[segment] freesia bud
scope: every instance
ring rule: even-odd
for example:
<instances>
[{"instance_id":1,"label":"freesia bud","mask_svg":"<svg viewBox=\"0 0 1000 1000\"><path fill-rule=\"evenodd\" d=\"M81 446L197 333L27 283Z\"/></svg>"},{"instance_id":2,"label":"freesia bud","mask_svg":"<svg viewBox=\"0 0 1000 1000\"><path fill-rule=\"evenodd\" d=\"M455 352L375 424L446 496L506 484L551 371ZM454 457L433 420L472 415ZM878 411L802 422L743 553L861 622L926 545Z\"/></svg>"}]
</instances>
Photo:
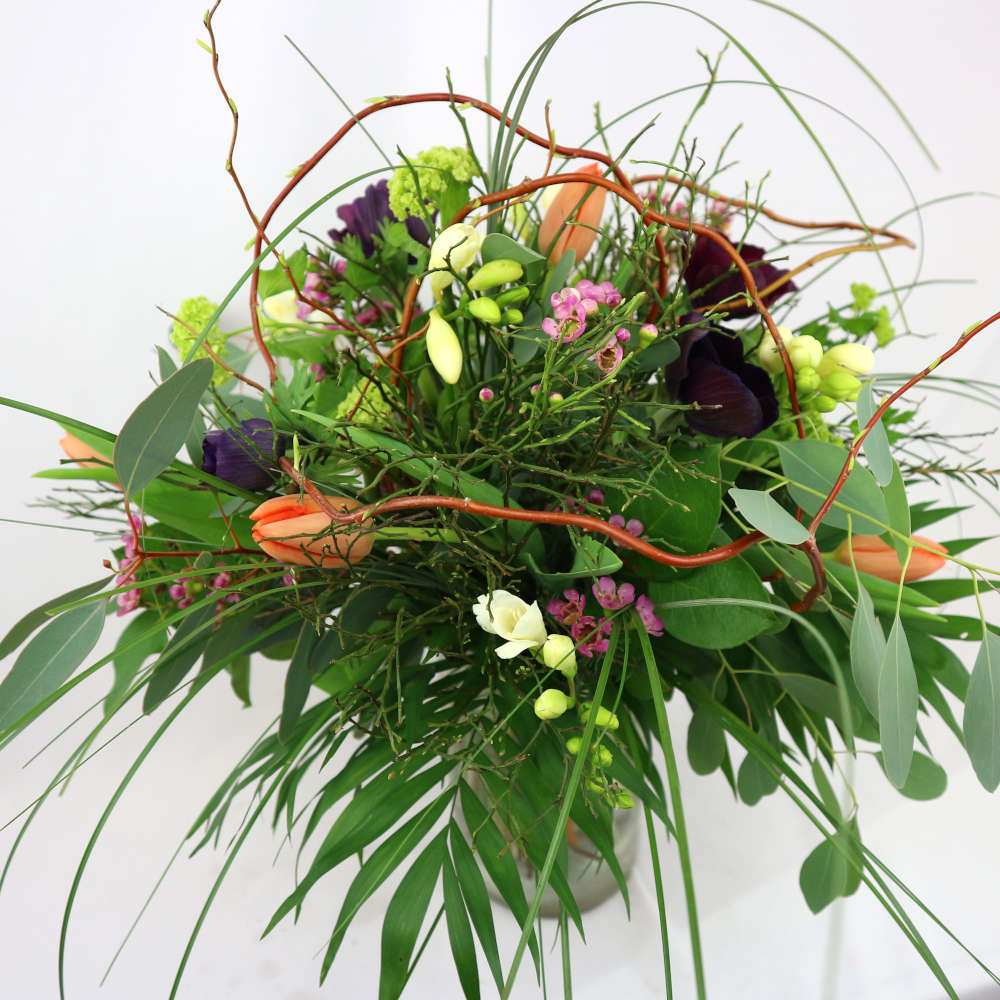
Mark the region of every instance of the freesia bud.
<instances>
[{"instance_id":1,"label":"freesia bud","mask_svg":"<svg viewBox=\"0 0 1000 1000\"><path fill-rule=\"evenodd\" d=\"M613 761L613 755L608 747L602 746L593 746L591 752L592 756L595 762L601 767L607 767L611 765Z\"/></svg>"},{"instance_id":2,"label":"freesia bud","mask_svg":"<svg viewBox=\"0 0 1000 1000\"><path fill-rule=\"evenodd\" d=\"M820 388L823 393L836 400L844 401L856 398L861 386L860 380L854 376L844 371L836 371L821 381Z\"/></svg>"},{"instance_id":3,"label":"freesia bud","mask_svg":"<svg viewBox=\"0 0 1000 1000\"><path fill-rule=\"evenodd\" d=\"M322 568L340 568L357 562L367 556L375 542L370 520L339 524L308 495L300 496L292 494L273 498L258 506L249 516L254 523L252 537L264 552L281 562ZM336 511L349 511L361 506L357 500L324 494L325 501Z\"/></svg>"},{"instance_id":4,"label":"freesia bud","mask_svg":"<svg viewBox=\"0 0 1000 1000\"><path fill-rule=\"evenodd\" d=\"M501 322L506 325L517 325L522 323L524 319L524 315L521 310L514 308L504 310L501 317Z\"/></svg>"},{"instance_id":5,"label":"freesia bud","mask_svg":"<svg viewBox=\"0 0 1000 1000\"><path fill-rule=\"evenodd\" d=\"M485 264L473 275L468 284L470 289L477 291L487 290L498 285L505 284L519 280L524 274L522 265L516 261L508 258L492 260Z\"/></svg>"},{"instance_id":6,"label":"freesia bud","mask_svg":"<svg viewBox=\"0 0 1000 1000\"><path fill-rule=\"evenodd\" d=\"M575 755L579 753L582 743L581 739L578 737L572 737L566 740L566 748L568 752Z\"/></svg>"},{"instance_id":7,"label":"freesia bud","mask_svg":"<svg viewBox=\"0 0 1000 1000\"><path fill-rule=\"evenodd\" d=\"M501 312L500 308L494 300L483 296L472 300L468 304L467 308L470 315L490 325L498 325L501 321Z\"/></svg>"},{"instance_id":8,"label":"freesia bud","mask_svg":"<svg viewBox=\"0 0 1000 1000\"><path fill-rule=\"evenodd\" d=\"M577 668L575 646L574 640L570 636L562 634L549 634L541 649L541 657L546 667L561 671L568 679L576 676Z\"/></svg>"},{"instance_id":9,"label":"freesia bud","mask_svg":"<svg viewBox=\"0 0 1000 1000\"><path fill-rule=\"evenodd\" d=\"M470 265L478 253L484 238L473 226L463 223L458 223L448 227L439 234L432 243L428 267L430 272L429 283L437 299L441 297L441 292L453 282L454 276L451 272L462 270Z\"/></svg>"},{"instance_id":10,"label":"freesia bud","mask_svg":"<svg viewBox=\"0 0 1000 1000\"><path fill-rule=\"evenodd\" d=\"M874 366L875 360L872 351L866 346L855 343L847 343L834 346L824 353L820 362L815 366L823 379L837 372L842 372L859 377L866 375Z\"/></svg>"},{"instance_id":11,"label":"freesia bud","mask_svg":"<svg viewBox=\"0 0 1000 1000\"><path fill-rule=\"evenodd\" d=\"M789 357L793 367L797 371L803 367L816 368L819 364L823 355L823 347L817 339L808 335L792 337L787 346Z\"/></svg>"},{"instance_id":12,"label":"freesia bud","mask_svg":"<svg viewBox=\"0 0 1000 1000\"><path fill-rule=\"evenodd\" d=\"M829 396L825 395L817 395L813 401L816 410L822 413L832 412L837 407L837 401Z\"/></svg>"},{"instance_id":13,"label":"freesia bud","mask_svg":"<svg viewBox=\"0 0 1000 1000\"><path fill-rule=\"evenodd\" d=\"M538 247L555 263L570 249L574 250L578 264L590 249L596 238L606 198L606 188L594 187L588 195L589 185L585 182L572 182L563 184L549 206L539 228ZM578 172L602 176L602 171L598 164L589 164Z\"/></svg>"},{"instance_id":14,"label":"freesia bud","mask_svg":"<svg viewBox=\"0 0 1000 1000\"><path fill-rule=\"evenodd\" d=\"M619 725L619 721L614 713L603 707L597 709L596 722L596 727L617 730ZM581 705L580 714L581 721L586 724L593 706L591 702L586 702Z\"/></svg>"},{"instance_id":15,"label":"freesia bud","mask_svg":"<svg viewBox=\"0 0 1000 1000\"><path fill-rule=\"evenodd\" d=\"M796 388L801 394L806 394L814 392L819 388L821 380L817 371L812 367L807 366L797 370L795 382Z\"/></svg>"},{"instance_id":16,"label":"freesia bud","mask_svg":"<svg viewBox=\"0 0 1000 1000\"><path fill-rule=\"evenodd\" d=\"M444 381L449 384L456 384L461 375L463 362L462 349L456 334L448 322L441 317L437 310L433 309L429 314L429 327L425 337L426 348L432 365Z\"/></svg>"},{"instance_id":17,"label":"freesia bud","mask_svg":"<svg viewBox=\"0 0 1000 1000\"><path fill-rule=\"evenodd\" d=\"M548 720L558 718L564 714L574 703L573 699L560 690L552 688L544 690L534 703L534 711L537 717L544 720Z\"/></svg>"},{"instance_id":18,"label":"freesia bud","mask_svg":"<svg viewBox=\"0 0 1000 1000\"><path fill-rule=\"evenodd\" d=\"M521 285L508 289L496 296L497 303L502 307L520 304L529 298L531 294L531 290L525 285Z\"/></svg>"},{"instance_id":19,"label":"freesia bud","mask_svg":"<svg viewBox=\"0 0 1000 1000\"><path fill-rule=\"evenodd\" d=\"M631 795L623 790L615 793L613 803L616 808L623 809L630 809L634 807L634 801Z\"/></svg>"},{"instance_id":20,"label":"freesia bud","mask_svg":"<svg viewBox=\"0 0 1000 1000\"><path fill-rule=\"evenodd\" d=\"M778 346L770 330L765 330L758 348L758 361L761 367L773 375L785 370ZM793 334L790 328L785 326L781 326L777 328L787 351L789 343L793 338Z\"/></svg>"},{"instance_id":21,"label":"freesia bud","mask_svg":"<svg viewBox=\"0 0 1000 1000\"><path fill-rule=\"evenodd\" d=\"M915 581L934 573L946 563L947 551L942 545L924 537L915 535L910 540L915 544L904 575L899 558L894 548L878 536L860 534L853 536L850 543L846 538L834 552L834 560L846 566L851 566L851 550L853 549L854 564L858 570L894 583Z\"/></svg>"}]
</instances>

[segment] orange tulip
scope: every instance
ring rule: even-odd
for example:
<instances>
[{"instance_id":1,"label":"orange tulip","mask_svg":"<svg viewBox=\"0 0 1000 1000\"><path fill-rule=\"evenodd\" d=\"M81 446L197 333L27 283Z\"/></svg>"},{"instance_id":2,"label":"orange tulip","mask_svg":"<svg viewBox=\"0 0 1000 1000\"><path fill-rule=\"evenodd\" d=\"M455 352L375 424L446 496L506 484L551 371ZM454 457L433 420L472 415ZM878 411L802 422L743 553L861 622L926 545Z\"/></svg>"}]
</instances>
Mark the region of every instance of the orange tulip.
<instances>
[{"instance_id":1,"label":"orange tulip","mask_svg":"<svg viewBox=\"0 0 1000 1000\"><path fill-rule=\"evenodd\" d=\"M921 579L939 570L946 562L947 550L940 544L924 537L913 535L911 541L916 543L903 577L902 566L894 548L875 535L858 534L853 536L853 546L849 546L847 539L839 545L834 554L834 559L844 565L851 566L851 547L853 547L854 563L858 570L891 582L899 583L902 575L903 583Z\"/></svg>"},{"instance_id":2,"label":"orange tulip","mask_svg":"<svg viewBox=\"0 0 1000 1000\"><path fill-rule=\"evenodd\" d=\"M110 459L85 443L72 434L68 434L58 442L67 456L74 461L82 468L108 467L112 464Z\"/></svg>"},{"instance_id":3,"label":"orange tulip","mask_svg":"<svg viewBox=\"0 0 1000 1000\"><path fill-rule=\"evenodd\" d=\"M558 261L567 250L575 250L577 262L581 261L595 241L603 212L607 191L602 187L593 187L587 195L589 185L584 182L569 182L561 186L541 222L538 234L538 244L541 251L547 254L552 261ZM578 172L602 176L601 166L591 163ZM567 222L580 223L580 225L566 225Z\"/></svg>"},{"instance_id":4,"label":"orange tulip","mask_svg":"<svg viewBox=\"0 0 1000 1000\"><path fill-rule=\"evenodd\" d=\"M254 523L252 537L264 552L281 562L315 567L340 568L363 559L371 550L375 536L368 520L361 524L349 523L340 526L309 496L288 495L273 498L259 505L250 516ZM324 494L324 499L334 508L342 512L360 507L358 500Z\"/></svg>"}]
</instances>

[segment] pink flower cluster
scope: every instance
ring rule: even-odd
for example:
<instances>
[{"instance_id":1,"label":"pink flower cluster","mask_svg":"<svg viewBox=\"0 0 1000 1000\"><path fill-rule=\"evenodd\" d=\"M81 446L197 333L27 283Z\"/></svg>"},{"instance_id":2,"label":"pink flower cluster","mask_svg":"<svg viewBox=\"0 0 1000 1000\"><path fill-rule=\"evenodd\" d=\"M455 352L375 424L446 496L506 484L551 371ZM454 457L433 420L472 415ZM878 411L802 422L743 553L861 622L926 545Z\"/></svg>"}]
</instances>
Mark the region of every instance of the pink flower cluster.
<instances>
[{"instance_id":1,"label":"pink flower cluster","mask_svg":"<svg viewBox=\"0 0 1000 1000\"><path fill-rule=\"evenodd\" d=\"M622 296L609 280L598 284L583 278L575 287L566 287L550 296L554 317L546 317L542 322L542 330L558 343L569 343L577 339L585 332L587 316L594 315L602 304L612 308L622 303Z\"/></svg>"},{"instance_id":2,"label":"pink flower cluster","mask_svg":"<svg viewBox=\"0 0 1000 1000\"><path fill-rule=\"evenodd\" d=\"M178 577L175 583L170 586L168 590L169 597L177 603L177 608L182 609L191 605L195 598L199 596L203 589L200 580L191 580L187 577ZM229 571L223 570L214 577L209 585L209 592L219 592L227 590L231 584L231 575ZM227 604L235 603L242 599L242 595L236 591L224 595L220 595L216 603L215 612L217 616L224 610ZM222 565L217 563L217 567Z\"/></svg>"},{"instance_id":3,"label":"pink flower cluster","mask_svg":"<svg viewBox=\"0 0 1000 1000\"><path fill-rule=\"evenodd\" d=\"M116 587L137 582L134 571L137 565L136 539L144 529L144 525L140 515L133 513L129 515L132 529L122 534L121 538L125 546L123 558L119 560L118 568L120 572L116 579ZM129 613L138 607L141 599L141 589L134 588L116 596L116 601L118 608L116 612L117 616L122 616Z\"/></svg>"}]
</instances>

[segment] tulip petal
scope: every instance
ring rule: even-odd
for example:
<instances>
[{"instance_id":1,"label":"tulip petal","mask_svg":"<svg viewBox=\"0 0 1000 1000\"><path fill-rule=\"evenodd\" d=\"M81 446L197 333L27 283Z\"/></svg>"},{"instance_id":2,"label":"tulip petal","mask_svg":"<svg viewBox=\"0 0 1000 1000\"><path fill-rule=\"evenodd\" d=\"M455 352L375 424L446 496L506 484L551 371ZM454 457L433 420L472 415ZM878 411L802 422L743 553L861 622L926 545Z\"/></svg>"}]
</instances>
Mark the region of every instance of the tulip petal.
<instances>
[{"instance_id":1,"label":"tulip petal","mask_svg":"<svg viewBox=\"0 0 1000 1000\"><path fill-rule=\"evenodd\" d=\"M570 249L575 250L577 263L588 252L596 239L597 232L603 212L607 191L602 187L595 187L587 193L591 186L584 182L569 182L561 186L541 222L538 234L538 248L553 261L557 261ZM602 176L602 170L598 164L590 164L576 172ZM567 225L569 221L580 225Z\"/></svg>"}]
</instances>

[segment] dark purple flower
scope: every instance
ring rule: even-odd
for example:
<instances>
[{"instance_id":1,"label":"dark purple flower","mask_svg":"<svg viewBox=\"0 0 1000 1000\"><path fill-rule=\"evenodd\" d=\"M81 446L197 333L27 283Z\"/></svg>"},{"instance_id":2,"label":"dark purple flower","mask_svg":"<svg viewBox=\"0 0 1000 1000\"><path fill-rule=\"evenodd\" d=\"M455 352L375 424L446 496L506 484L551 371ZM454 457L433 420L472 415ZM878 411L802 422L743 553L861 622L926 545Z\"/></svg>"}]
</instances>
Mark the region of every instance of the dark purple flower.
<instances>
[{"instance_id":1,"label":"dark purple flower","mask_svg":"<svg viewBox=\"0 0 1000 1000\"><path fill-rule=\"evenodd\" d=\"M693 308L703 309L735 296L726 306L729 317L736 318L752 316L756 310L741 297L746 289L742 276L735 268L730 257L718 243L703 235L698 235L683 273ZM762 248L744 243L739 250L740 255L750 268L758 290L763 289L789 272L785 270L763 261L764 252ZM798 289L792 280L761 299L768 309L780 297Z\"/></svg>"},{"instance_id":2,"label":"dark purple flower","mask_svg":"<svg viewBox=\"0 0 1000 1000\"><path fill-rule=\"evenodd\" d=\"M337 215L346 224L342 230L331 229L328 234L333 242L340 243L348 234L360 238L363 256L368 257L374 253L374 237L381 237L381 224L397 221L389 206L388 181L382 178L377 184L367 186L363 196L337 208ZM429 235L426 225L421 219L412 216L403 221L411 238L427 246Z\"/></svg>"},{"instance_id":3,"label":"dark purple flower","mask_svg":"<svg viewBox=\"0 0 1000 1000\"><path fill-rule=\"evenodd\" d=\"M204 437L202 470L236 486L252 491L259 491L268 487L277 475L276 460L283 451L283 443L268 420L261 418L253 418L242 422L238 428L210 430Z\"/></svg>"},{"instance_id":4,"label":"dark purple flower","mask_svg":"<svg viewBox=\"0 0 1000 1000\"><path fill-rule=\"evenodd\" d=\"M699 327L682 335L682 354L668 369L668 381L680 401L686 404L696 404L701 408L686 411L685 416L690 428L717 437L752 437L773 424L778 417L778 404L771 378L764 370L743 360L743 344L738 337L716 330ZM689 313L681 322L690 321L693 317Z\"/></svg>"}]
</instances>

